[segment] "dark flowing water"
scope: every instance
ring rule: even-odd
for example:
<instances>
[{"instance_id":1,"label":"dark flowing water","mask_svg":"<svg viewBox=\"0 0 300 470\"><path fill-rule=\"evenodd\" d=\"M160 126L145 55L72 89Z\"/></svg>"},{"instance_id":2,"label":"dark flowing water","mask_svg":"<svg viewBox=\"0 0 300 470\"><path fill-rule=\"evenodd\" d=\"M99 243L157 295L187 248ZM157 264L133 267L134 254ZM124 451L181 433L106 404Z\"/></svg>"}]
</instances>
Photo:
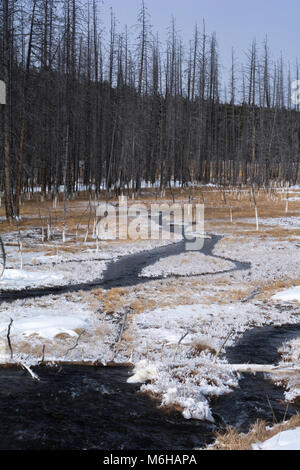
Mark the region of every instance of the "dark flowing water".
<instances>
[{"instance_id":1,"label":"dark flowing water","mask_svg":"<svg viewBox=\"0 0 300 470\"><path fill-rule=\"evenodd\" d=\"M223 427L230 425L236 427L242 432L247 432L249 428L257 419L261 419L265 420L271 424L282 421L285 417L288 418L300 411L300 405L287 404L284 400L284 393L283 389L276 386L270 381L264 378L264 374L259 373L255 375L251 374L243 374L239 384L239 388L229 395L221 397L214 402L213 407L214 413L218 418L219 424ZM296 338L300 336L300 324L288 326L271 326L249 330L243 336L233 347L227 348L226 353L227 358L230 363L239 364L245 363L262 364L277 364L280 359L278 348L286 341Z\"/></svg>"},{"instance_id":2,"label":"dark flowing water","mask_svg":"<svg viewBox=\"0 0 300 470\"><path fill-rule=\"evenodd\" d=\"M59 368L35 368L40 377L40 382L33 382L29 375L18 369L0 369L0 449L102 449L106 450L139 449L151 450L168 449L192 449L212 439L213 426L199 421L187 421L178 413L167 414L157 408L151 400L138 394L139 386L125 383L131 371L127 368L106 368L100 367L66 366L58 373Z\"/></svg>"},{"instance_id":3,"label":"dark flowing water","mask_svg":"<svg viewBox=\"0 0 300 470\"><path fill-rule=\"evenodd\" d=\"M185 420L179 412L167 413L157 407L157 403L138 393L139 385L128 384L127 379L131 372L130 368L110 367L66 366L60 368L39 367L35 369L41 380L35 383L26 372L16 368L0 368L0 449L89 449L122 450L140 449L149 450L190 450L213 442L216 429L225 429L227 425L232 425L245 432L259 417L272 424L300 411L300 406L290 405L288 411L283 400L283 390L271 384L262 374L242 376L239 389L212 402L212 410L216 421L216 425L194 420ZM300 325L279 328L269 327L248 331L235 346L227 350L227 356L231 363L253 362L258 363L275 363L279 359L277 349L285 340L300 336Z\"/></svg>"}]
</instances>

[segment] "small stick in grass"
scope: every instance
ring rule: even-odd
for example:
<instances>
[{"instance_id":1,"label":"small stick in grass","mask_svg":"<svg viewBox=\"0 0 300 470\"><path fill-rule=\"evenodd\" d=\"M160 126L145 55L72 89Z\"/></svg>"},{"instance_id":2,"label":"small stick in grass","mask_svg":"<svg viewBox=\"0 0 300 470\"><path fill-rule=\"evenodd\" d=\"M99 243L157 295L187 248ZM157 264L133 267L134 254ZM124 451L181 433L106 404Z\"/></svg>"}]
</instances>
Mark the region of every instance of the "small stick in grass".
<instances>
[{"instance_id":1,"label":"small stick in grass","mask_svg":"<svg viewBox=\"0 0 300 470\"><path fill-rule=\"evenodd\" d=\"M289 407L289 403L287 403L287 404L283 420L283 424L286 420L286 419Z\"/></svg>"},{"instance_id":2,"label":"small stick in grass","mask_svg":"<svg viewBox=\"0 0 300 470\"><path fill-rule=\"evenodd\" d=\"M277 424L277 420L275 415L274 410L272 406L268 395L266 395L268 404L272 412L273 418L274 425L275 424Z\"/></svg>"},{"instance_id":3,"label":"small stick in grass","mask_svg":"<svg viewBox=\"0 0 300 470\"><path fill-rule=\"evenodd\" d=\"M66 351L65 358L69 352L73 350L77 347L80 340L80 339L85 332L85 330L83 330L78 336L76 341L74 345Z\"/></svg>"},{"instance_id":4,"label":"small stick in grass","mask_svg":"<svg viewBox=\"0 0 300 470\"><path fill-rule=\"evenodd\" d=\"M286 207L285 212L288 213L289 207L289 191L287 187L286 194Z\"/></svg>"},{"instance_id":5,"label":"small stick in grass","mask_svg":"<svg viewBox=\"0 0 300 470\"><path fill-rule=\"evenodd\" d=\"M134 348L132 348L131 351L129 361L132 362L133 360Z\"/></svg>"},{"instance_id":6,"label":"small stick in grass","mask_svg":"<svg viewBox=\"0 0 300 470\"><path fill-rule=\"evenodd\" d=\"M217 352L213 360L213 364L215 364L217 359L221 352L224 347L232 334L233 334L234 330L233 328L228 334L225 340Z\"/></svg>"},{"instance_id":7,"label":"small stick in grass","mask_svg":"<svg viewBox=\"0 0 300 470\"><path fill-rule=\"evenodd\" d=\"M115 343L113 346L114 353L114 357L117 355L122 339L123 334L125 327L128 315L132 309L130 308L132 307L127 307L129 308L126 308L123 319L120 329L117 341Z\"/></svg>"},{"instance_id":8,"label":"small stick in grass","mask_svg":"<svg viewBox=\"0 0 300 470\"><path fill-rule=\"evenodd\" d=\"M258 213L257 204L256 200L255 193L254 185L252 183L252 195L254 203L255 209L256 226L256 231L259 231L259 224Z\"/></svg>"},{"instance_id":9,"label":"small stick in grass","mask_svg":"<svg viewBox=\"0 0 300 470\"><path fill-rule=\"evenodd\" d=\"M4 273L6 266L6 254L3 242L1 237L0 236L0 241L1 257L2 257L1 262L0 275L0 279L1 279Z\"/></svg>"},{"instance_id":10,"label":"small stick in grass","mask_svg":"<svg viewBox=\"0 0 300 470\"><path fill-rule=\"evenodd\" d=\"M42 357L41 361L43 364L45 357L45 345L43 345L42 352Z\"/></svg>"},{"instance_id":11,"label":"small stick in grass","mask_svg":"<svg viewBox=\"0 0 300 470\"><path fill-rule=\"evenodd\" d=\"M10 350L11 358L12 360L13 356L13 351L12 349L10 337L11 327L13 323L13 319L11 319L8 327L7 336L8 345Z\"/></svg>"},{"instance_id":12,"label":"small stick in grass","mask_svg":"<svg viewBox=\"0 0 300 470\"><path fill-rule=\"evenodd\" d=\"M190 331L188 330L180 339L177 344L174 354L173 358L173 362L174 362L178 349L183 340L189 335Z\"/></svg>"}]
</instances>

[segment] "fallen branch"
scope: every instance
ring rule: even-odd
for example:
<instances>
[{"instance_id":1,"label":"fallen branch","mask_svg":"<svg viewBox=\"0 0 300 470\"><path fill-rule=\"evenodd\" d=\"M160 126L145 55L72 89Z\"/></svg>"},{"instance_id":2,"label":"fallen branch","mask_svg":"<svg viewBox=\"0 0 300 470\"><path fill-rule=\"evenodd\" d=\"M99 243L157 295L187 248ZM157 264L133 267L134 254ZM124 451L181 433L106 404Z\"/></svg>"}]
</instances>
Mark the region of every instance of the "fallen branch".
<instances>
[{"instance_id":1,"label":"fallen branch","mask_svg":"<svg viewBox=\"0 0 300 470\"><path fill-rule=\"evenodd\" d=\"M65 360L46 360L43 362L38 362L38 366L47 367L59 367L63 368L64 366L69 367L67 366L72 366L77 367L75 366L98 367L122 367L126 368L131 367L134 365L132 362L116 362L112 361L104 362L98 359L94 360L80 360L76 361L70 360L69 361ZM9 368L22 367L21 362L8 362L4 363L0 363L0 368Z\"/></svg>"},{"instance_id":2,"label":"fallen branch","mask_svg":"<svg viewBox=\"0 0 300 470\"><path fill-rule=\"evenodd\" d=\"M300 374L300 367L286 367L269 365L253 364L222 364L221 367L225 366L229 367L232 371L236 372L251 373L255 374L258 373L266 373L278 375L289 375Z\"/></svg>"},{"instance_id":3,"label":"fallen branch","mask_svg":"<svg viewBox=\"0 0 300 470\"><path fill-rule=\"evenodd\" d=\"M214 362L210 365L213 367L221 368L229 370L233 372L248 373L256 374L257 373L265 373L275 375L281 375L285 376L290 375L300 374L300 367L289 367L279 366L264 364L239 364L221 363L215 364ZM202 367L200 363L198 367Z\"/></svg>"}]
</instances>

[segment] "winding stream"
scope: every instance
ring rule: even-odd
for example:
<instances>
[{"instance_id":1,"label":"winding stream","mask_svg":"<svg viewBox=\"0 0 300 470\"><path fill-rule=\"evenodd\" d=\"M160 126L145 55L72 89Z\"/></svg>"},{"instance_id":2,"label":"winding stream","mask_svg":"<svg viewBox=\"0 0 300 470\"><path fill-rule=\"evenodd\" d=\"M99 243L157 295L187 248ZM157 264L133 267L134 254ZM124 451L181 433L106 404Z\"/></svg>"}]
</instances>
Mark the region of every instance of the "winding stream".
<instances>
[{"instance_id":1,"label":"winding stream","mask_svg":"<svg viewBox=\"0 0 300 470\"><path fill-rule=\"evenodd\" d=\"M186 252L186 248L185 239L177 243L171 243L165 246L160 247L134 254L125 256L115 261L109 263L102 277L91 282L65 285L61 286L33 288L29 288L16 291L10 290L0 291L0 302L5 301L10 302L19 299L41 297L53 294L58 295L82 290L87 291L100 287L107 290L115 287L126 287L148 282L154 280L166 279L169 277L188 277L171 275L167 277L163 276L153 277L141 277L140 274L144 268L154 264L159 260L167 257L181 254ZM250 270L251 264L246 262L242 262L219 256L213 254L214 247L223 237L215 235L210 235L211 238L205 239L203 248L199 252L217 259L229 261L233 263L234 267L229 270L214 273L214 275L228 273L240 270ZM200 275L202 277L205 273Z\"/></svg>"},{"instance_id":2,"label":"winding stream","mask_svg":"<svg viewBox=\"0 0 300 470\"><path fill-rule=\"evenodd\" d=\"M242 431L247 431L257 418L265 419L270 423L300 411L300 406L291 405L287 411L283 400L283 391L264 378L263 374L241 376L239 389L212 402L212 409L217 425L193 420L187 421L177 412L166 413L158 408L155 403L138 393L139 386L127 384L127 379L132 369L125 368L74 366L69 365L61 369L41 367L35 369L41 380L37 383L33 382L28 374L16 367L0 369L0 449L142 449L151 450L192 449L213 442L215 430L224 428L229 424L237 427ZM132 286L160 278L140 278L141 270L162 258L183 253L186 249L183 241L125 257L109 264L102 279L83 284L5 292L1 292L0 301L13 301L17 299L88 290L98 287L105 288ZM278 348L285 340L300 336L300 325L292 326L257 328L246 332L235 346L227 349L227 357L230 363L254 363L273 364L278 361ZM250 269L252 265L213 255L213 249L222 237L211 234L211 239L206 239L201 252L215 258L229 260L235 264L234 268L227 272Z\"/></svg>"}]
</instances>

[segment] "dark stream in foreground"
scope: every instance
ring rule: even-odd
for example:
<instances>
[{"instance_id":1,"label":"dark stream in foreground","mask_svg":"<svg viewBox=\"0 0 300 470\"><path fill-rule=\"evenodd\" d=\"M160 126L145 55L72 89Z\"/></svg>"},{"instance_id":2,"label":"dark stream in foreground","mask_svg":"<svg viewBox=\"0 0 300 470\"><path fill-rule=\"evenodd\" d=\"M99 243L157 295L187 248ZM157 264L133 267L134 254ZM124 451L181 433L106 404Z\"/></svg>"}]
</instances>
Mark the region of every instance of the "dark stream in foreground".
<instances>
[{"instance_id":1,"label":"dark stream in foreground","mask_svg":"<svg viewBox=\"0 0 300 470\"><path fill-rule=\"evenodd\" d=\"M103 449L188 450L213 442L215 430L225 428L228 423L246 432L258 417L273 423L275 418L279 421L300 411L300 406L290 406L287 412L283 400L283 391L264 379L264 374L244 375L240 382L240 388L229 395L213 401L212 408L217 425L193 420L187 421L178 412L166 413L158 408L156 403L138 393L139 385L126 384L131 371L127 368L112 368L80 366L75 365L58 368L40 367L35 369L40 378L40 382L33 382L28 373L16 368L0 368L0 449ZM88 290L98 287L108 288L134 285L151 280L139 277L141 270L162 258L183 253L185 249L185 241L125 257L109 264L103 278L84 284L1 292L0 301L13 301L17 299ZM300 325L276 328L272 327L251 330L232 348L227 349L227 357L231 363L255 363L274 364L279 360L277 350L284 341L300 335ZM221 237L213 235L207 239L201 252L216 258L225 259L214 255L213 250ZM251 269L251 264L230 260L234 263L234 268L226 272Z\"/></svg>"},{"instance_id":2,"label":"dark stream in foreground","mask_svg":"<svg viewBox=\"0 0 300 470\"><path fill-rule=\"evenodd\" d=\"M167 414L157 409L155 403L137 393L140 386L126 383L129 373L128 368L112 368L67 366L58 374L58 368L36 368L41 380L36 384L24 371L7 369L0 371L0 449L103 449L107 450L138 449L191 449L211 438L211 425L198 421L187 421L178 413Z\"/></svg>"}]
</instances>

